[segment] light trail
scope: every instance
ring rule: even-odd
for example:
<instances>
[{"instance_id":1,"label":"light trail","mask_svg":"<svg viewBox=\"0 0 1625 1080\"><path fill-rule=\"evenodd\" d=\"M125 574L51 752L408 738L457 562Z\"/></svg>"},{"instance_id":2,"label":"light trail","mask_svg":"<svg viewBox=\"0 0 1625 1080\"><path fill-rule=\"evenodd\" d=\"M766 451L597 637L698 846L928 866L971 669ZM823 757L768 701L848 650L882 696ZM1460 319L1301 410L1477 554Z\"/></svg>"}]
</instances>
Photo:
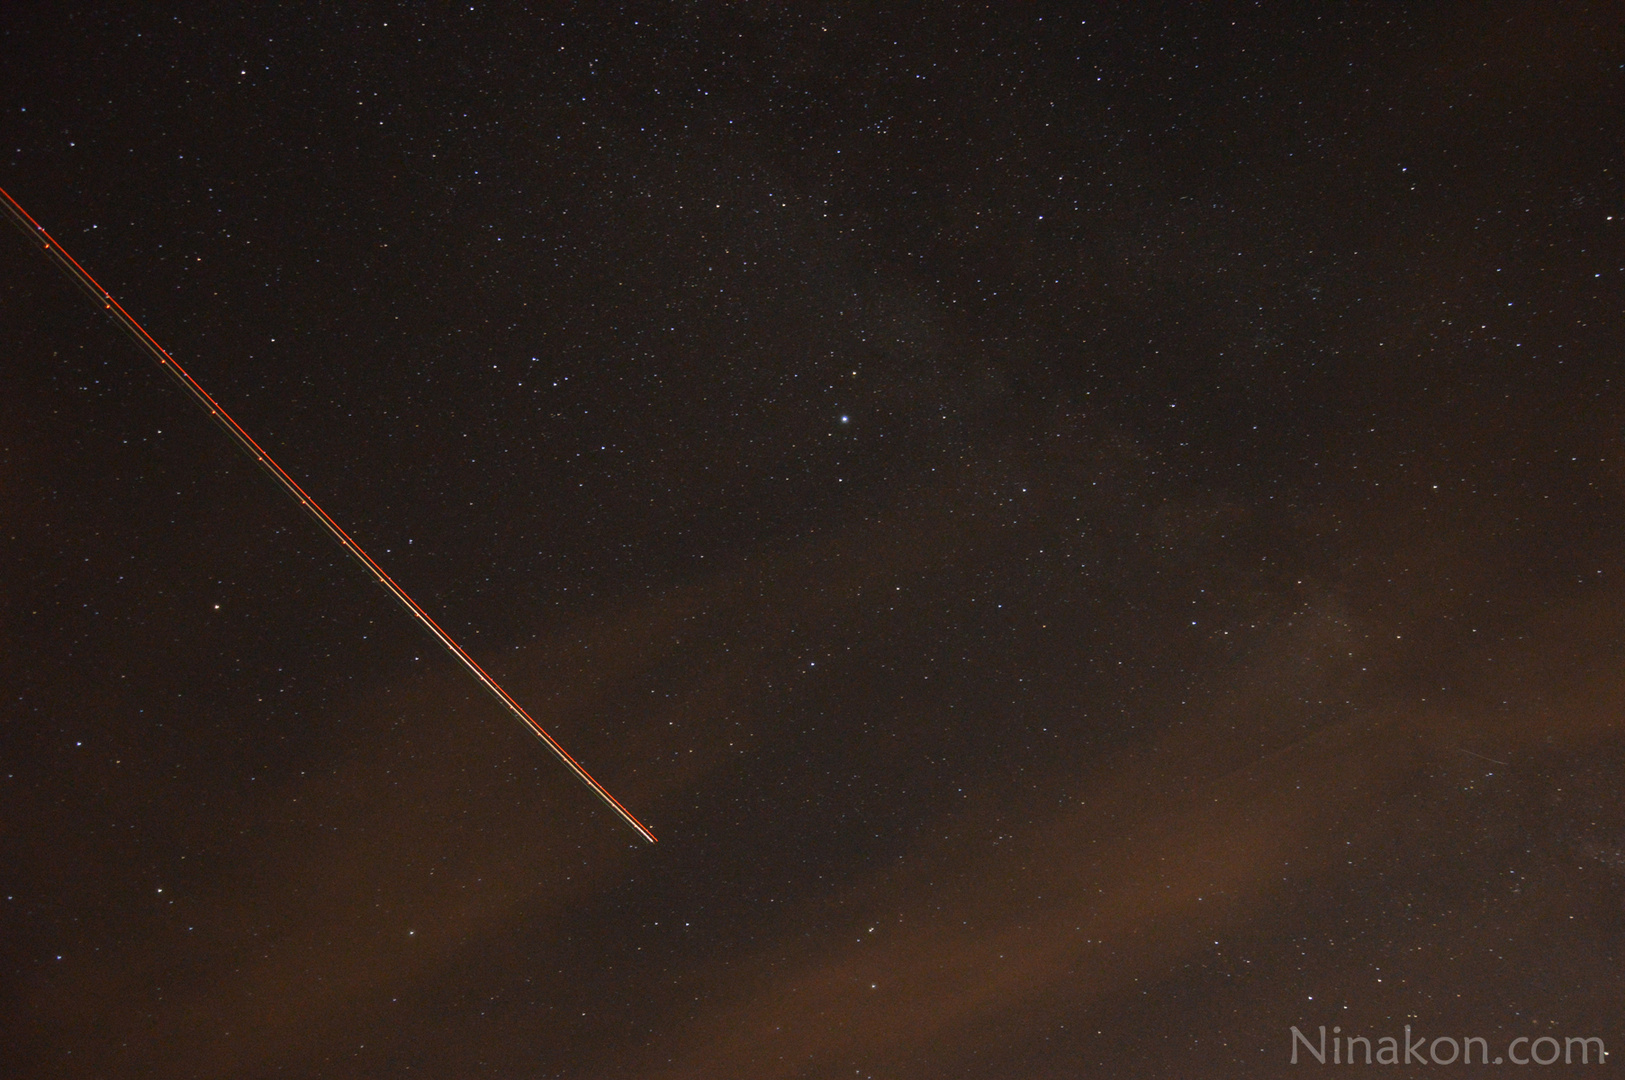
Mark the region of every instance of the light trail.
<instances>
[{"instance_id":1,"label":"light trail","mask_svg":"<svg viewBox=\"0 0 1625 1080\"><path fill-rule=\"evenodd\" d=\"M271 457L78 262L39 225L9 193L0 188L0 203L11 220L24 232L207 412L213 421L332 537L500 703L531 730L585 785L648 843L656 843L656 837L597 781L570 754L405 592Z\"/></svg>"}]
</instances>

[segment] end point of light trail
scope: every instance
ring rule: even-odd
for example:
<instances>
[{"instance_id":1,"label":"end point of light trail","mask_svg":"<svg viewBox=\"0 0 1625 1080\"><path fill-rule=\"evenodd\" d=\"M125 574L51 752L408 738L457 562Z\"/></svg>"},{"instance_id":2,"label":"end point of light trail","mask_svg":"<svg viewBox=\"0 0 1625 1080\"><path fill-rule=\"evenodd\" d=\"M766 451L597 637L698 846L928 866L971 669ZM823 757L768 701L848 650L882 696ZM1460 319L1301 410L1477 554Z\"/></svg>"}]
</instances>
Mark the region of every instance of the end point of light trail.
<instances>
[{"instance_id":1,"label":"end point of light trail","mask_svg":"<svg viewBox=\"0 0 1625 1080\"><path fill-rule=\"evenodd\" d=\"M562 763L627 825L648 843L656 843L656 836L637 819L467 653L300 486L169 354L9 193L0 188L0 204L9 219L110 316L179 385L242 450L420 624L494 698L548 747Z\"/></svg>"}]
</instances>

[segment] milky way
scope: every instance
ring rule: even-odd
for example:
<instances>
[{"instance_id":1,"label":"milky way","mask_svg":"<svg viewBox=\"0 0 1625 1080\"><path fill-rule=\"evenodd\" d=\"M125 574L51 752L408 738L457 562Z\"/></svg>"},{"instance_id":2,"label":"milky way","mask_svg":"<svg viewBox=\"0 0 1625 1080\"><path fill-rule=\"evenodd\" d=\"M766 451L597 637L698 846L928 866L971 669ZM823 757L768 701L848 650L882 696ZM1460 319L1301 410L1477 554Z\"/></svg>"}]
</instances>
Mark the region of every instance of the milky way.
<instances>
[{"instance_id":1,"label":"milky way","mask_svg":"<svg viewBox=\"0 0 1625 1080\"><path fill-rule=\"evenodd\" d=\"M504 10L163 14L135 5L7 10L3 183L503 687L662 838L651 848L590 799L379 594L25 243L0 251L1 684L0 935L8 1070L27 1076L1295 1076L1292 1036L1483 1039L1494 1055L1594 1036L1617 1048L1625 871L1622 387L1618 15L1593 10L1383 5L1253 11L873 14L841 7L576 8L561 19Z\"/></svg>"}]
</instances>

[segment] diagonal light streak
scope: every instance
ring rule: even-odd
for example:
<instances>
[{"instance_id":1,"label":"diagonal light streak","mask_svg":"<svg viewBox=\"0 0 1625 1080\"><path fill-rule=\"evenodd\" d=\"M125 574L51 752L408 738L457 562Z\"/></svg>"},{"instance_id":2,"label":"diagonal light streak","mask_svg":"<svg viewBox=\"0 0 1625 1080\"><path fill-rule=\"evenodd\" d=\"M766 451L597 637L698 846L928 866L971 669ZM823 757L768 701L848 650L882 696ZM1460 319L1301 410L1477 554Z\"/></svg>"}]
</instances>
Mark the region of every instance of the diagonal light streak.
<instances>
[{"instance_id":1,"label":"diagonal light streak","mask_svg":"<svg viewBox=\"0 0 1625 1080\"><path fill-rule=\"evenodd\" d=\"M5 191L0 188L0 206L22 230L208 413L212 420L327 532L512 715L536 735L571 771L645 841L656 843L656 837L597 781L416 602L300 486L132 316Z\"/></svg>"}]
</instances>

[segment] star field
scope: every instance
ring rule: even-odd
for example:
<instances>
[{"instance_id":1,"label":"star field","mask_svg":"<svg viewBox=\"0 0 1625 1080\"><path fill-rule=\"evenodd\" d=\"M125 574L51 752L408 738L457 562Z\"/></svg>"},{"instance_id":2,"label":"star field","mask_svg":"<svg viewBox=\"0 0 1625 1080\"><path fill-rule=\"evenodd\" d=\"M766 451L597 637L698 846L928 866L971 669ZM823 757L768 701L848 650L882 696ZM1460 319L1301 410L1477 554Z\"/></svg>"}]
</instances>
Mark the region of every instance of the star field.
<instances>
[{"instance_id":1,"label":"star field","mask_svg":"<svg viewBox=\"0 0 1625 1080\"><path fill-rule=\"evenodd\" d=\"M154 9L140 4L15 5L1 14L0 181L661 843L645 847L460 671L19 235L0 243L0 963L6 1072L20 1076L1044 1077L1292 1074L1290 1031L1528 1039L1597 1036L1616 1049L1625 884L1622 361L1621 20L1603 5L1084 6L998 10L741 5Z\"/></svg>"}]
</instances>

